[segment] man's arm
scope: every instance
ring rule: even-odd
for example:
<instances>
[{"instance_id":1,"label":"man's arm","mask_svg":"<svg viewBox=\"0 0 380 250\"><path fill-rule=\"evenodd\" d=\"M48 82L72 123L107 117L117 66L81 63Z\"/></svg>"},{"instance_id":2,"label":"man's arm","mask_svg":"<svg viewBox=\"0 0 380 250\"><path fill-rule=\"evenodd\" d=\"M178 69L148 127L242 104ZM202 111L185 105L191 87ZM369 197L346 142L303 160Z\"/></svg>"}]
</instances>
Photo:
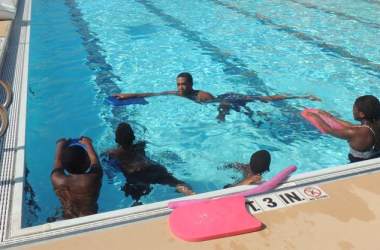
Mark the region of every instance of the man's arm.
<instances>
[{"instance_id":1,"label":"man's arm","mask_svg":"<svg viewBox=\"0 0 380 250\"><path fill-rule=\"evenodd\" d=\"M307 99L313 101L321 101L321 99L317 97L312 95L302 96L292 96L278 95L275 95L271 96L253 96L248 99L254 100L258 100L264 102L273 101L277 101L289 99Z\"/></svg>"},{"instance_id":2,"label":"man's arm","mask_svg":"<svg viewBox=\"0 0 380 250\"><path fill-rule=\"evenodd\" d=\"M141 98L157 96L166 95L176 95L178 94L177 91L162 91L164 92L152 93L154 92L142 93L125 93L115 94L111 95L113 96L117 99L124 100L124 99L137 98Z\"/></svg>"},{"instance_id":3,"label":"man's arm","mask_svg":"<svg viewBox=\"0 0 380 250\"><path fill-rule=\"evenodd\" d=\"M79 142L87 147L86 149L89 157L90 158L90 162L91 166L97 167L101 167L100 166L99 162L98 157L93 147L91 139L87 137L83 136L81 138Z\"/></svg>"},{"instance_id":4,"label":"man's arm","mask_svg":"<svg viewBox=\"0 0 380 250\"><path fill-rule=\"evenodd\" d=\"M55 158L54 169L63 169L62 158L62 156L63 148L67 145L68 141L64 138L62 138L58 140L56 144L56 151Z\"/></svg>"},{"instance_id":5,"label":"man's arm","mask_svg":"<svg viewBox=\"0 0 380 250\"><path fill-rule=\"evenodd\" d=\"M68 142L69 141L64 138L62 138L57 141L56 145L56 149L55 160L53 169L51 173L51 179L54 189L60 185L65 183L64 174L64 167L62 163L62 154L64 147L66 147Z\"/></svg>"}]
</instances>

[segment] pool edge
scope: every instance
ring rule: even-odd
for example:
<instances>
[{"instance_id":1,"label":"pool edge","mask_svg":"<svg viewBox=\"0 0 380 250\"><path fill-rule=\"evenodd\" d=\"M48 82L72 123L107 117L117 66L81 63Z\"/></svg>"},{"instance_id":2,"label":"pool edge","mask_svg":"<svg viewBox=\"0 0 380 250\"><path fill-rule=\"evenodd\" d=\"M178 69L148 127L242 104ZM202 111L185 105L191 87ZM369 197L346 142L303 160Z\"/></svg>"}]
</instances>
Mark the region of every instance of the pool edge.
<instances>
[{"instance_id":1,"label":"pool edge","mask_svg":"<svg viewBox=\"0 0 380 250\"><path fill-rule=\"evenodd\" d=\"M23 7L22 12L14 22L10 42L17 40L17 44L8 44L7 53L10 54L15 53L15 55L8 55L11 57L15 56L16 60L15 69L6 69L7 65L3 65L4 71L1 76L12 80L15 91L16 101L11 107L13 117L18 117L13 120L17 125L13 128L16 132L7 134L5 140L5 145L8 145L10 141L14 140L14 145L5 148L10 155L9 157L16 160L14 162L10 162L7 171L7 176L2 175L2 178L11 178L8 190L3 192L5 196L9 198L10 204L5 206L7 211L0 211L4 215L6 227L1 233L3 236L0 243L0 247L20 245L43 239L46 239L118 225L126 223L132 223L141 220L158 217L169 213L171 211L167 207L168 201L154 203L132 208L127 208L71 220L56 222L28 228L21 228L22 209L25 157L25 137L27 94L30 26L31 4L32 0L20 0L18 5ZM306 184L332 181L343 178L347 178L361 174L365 174L380 171L380 159L375 159L357 163L328 168L290 177L288 181L279 187L278 190ZM197 195L189 198L214 197L226 195L249 189L252 186L242 186L229 189L210 192ZM188 198L179 198L177 200L190 199ZM20 35L18 39L14 37ZM16 32L19 28L19 34Z\"/></svg>"}]
</instances>

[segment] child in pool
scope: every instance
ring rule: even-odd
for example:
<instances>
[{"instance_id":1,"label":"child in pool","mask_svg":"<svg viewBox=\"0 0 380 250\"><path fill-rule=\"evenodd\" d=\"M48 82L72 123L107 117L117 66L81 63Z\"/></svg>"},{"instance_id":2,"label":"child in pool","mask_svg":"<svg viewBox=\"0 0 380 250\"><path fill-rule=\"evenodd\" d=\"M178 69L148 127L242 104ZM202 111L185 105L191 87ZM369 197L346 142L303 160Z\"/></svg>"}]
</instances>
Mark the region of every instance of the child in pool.
<instances>
[{"instance_id":1,"label":"child in pool","mask_svg":"<svg viewBox=\"0 0 380 250\"><path fill-rule=\"evenodd\" d=\"M261 181L262 179L262 174L265 172L270 170L269 168L271 160L271 157L269 152L265 150L261 150L252 154L249 164L237 163L230 164L225 167L228 167L238 169L238 170L243 172L244 178L236 183L232 184L225 185L224 188L226 188L241 185L248 185L255 184Z\"/></svg>"},{"instance_id":2,"label":"child in pool","mask_svg":"<svg viewBox=\"0 0 380 250\"><path fill-rule=\"evenodd\" d=\"M117 147L108 151L107 154L109 158L122 172L126 178L127 181L123 189L126 196L131 195L132 199L135 200L134 205L138 205L142 204L139 200L142 196L150 193L151 189L150 184L155 184L168 185L176 188L177 191L182 193L185 195L190 195L194 194L189 185L173 176L165 167L147 157L145 153L145 142L134 142L135 138L134 133L130 125L126 123L120 123L117 128L115 134L115 140L118 145Z\"/></svg>"}]
</instances>

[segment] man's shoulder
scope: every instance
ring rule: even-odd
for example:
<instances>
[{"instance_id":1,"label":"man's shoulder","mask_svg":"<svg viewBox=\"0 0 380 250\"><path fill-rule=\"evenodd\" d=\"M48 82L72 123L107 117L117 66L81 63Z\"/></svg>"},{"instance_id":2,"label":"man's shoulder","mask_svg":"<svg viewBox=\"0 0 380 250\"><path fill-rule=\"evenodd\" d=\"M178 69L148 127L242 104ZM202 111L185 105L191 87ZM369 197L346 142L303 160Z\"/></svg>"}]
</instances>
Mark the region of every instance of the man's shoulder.
<instances>
[{"instance_id":1,"label":"man's shoulder","mask_svg":"<svg viewBox=\"0 0 380 250\"><path fill-rule=\"evenodd\" d=\"M215 97L210 93L202 90L198 90L198 92L197 97L199 101L207 101L215 99Z\"/></svg>"}]
</instances>

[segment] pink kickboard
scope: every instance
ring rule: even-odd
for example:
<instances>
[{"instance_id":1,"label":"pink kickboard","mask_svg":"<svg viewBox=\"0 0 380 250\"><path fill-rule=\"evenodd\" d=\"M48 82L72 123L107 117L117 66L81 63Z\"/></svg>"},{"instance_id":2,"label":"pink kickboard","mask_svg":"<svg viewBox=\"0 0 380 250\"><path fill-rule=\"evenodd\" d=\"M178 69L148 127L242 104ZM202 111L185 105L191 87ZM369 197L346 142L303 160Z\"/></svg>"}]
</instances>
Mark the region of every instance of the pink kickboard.
<instances>
[{"instance_id":1,"label":"pink kickboard","mask_svg":"<svg viewBox=\"0 0 380 250\"><path fill-rule=\"evenodd\" d=\"M176 207L169 217L169 225L174 235L186 241L201 241L235 235L245 233L257 231L262 228L262 223L257 219L248 213L245 203L245 199L244 196L230 196L221 198L206 200L200 203L191 203L185 206Z\"/></svg>"},{"instance_id":2,"label":"pink kickboard","mask_svg":"<svg viewBox=\"0 0 380 250\"><path fill-rule=\"evenodd\" d=\"M319 111L316 109L306 109L301 112L301 115L307 120L314 126L323 133L327 133L326 132L318 123L314 118L315 117L310 116L310 114L316 113ZM336 122L335 120L328 116L320 115L320 118L325 122L331 127L333 128L340 129L344 127L344 126Z\"/></svg>"},{"instance_id":3,"label":"pink kickboard","mask_svg":"<svg viewBox=\"0 0 380 250\"><path fill-rule=\"evenodd\" d=\"M251 189L230 196L228 197L235 196L248 196L266 192L271 190L273 189L286 179L289 175L295 171L296 171L297 167L295 166L289 166L281 171L269 180ZM178 207L191 204L200 204L209 200L209 199L205 198L207 199L195 199L169 202L168 207L172 209L178 208Z\"/></svg>"}]
</instances>

